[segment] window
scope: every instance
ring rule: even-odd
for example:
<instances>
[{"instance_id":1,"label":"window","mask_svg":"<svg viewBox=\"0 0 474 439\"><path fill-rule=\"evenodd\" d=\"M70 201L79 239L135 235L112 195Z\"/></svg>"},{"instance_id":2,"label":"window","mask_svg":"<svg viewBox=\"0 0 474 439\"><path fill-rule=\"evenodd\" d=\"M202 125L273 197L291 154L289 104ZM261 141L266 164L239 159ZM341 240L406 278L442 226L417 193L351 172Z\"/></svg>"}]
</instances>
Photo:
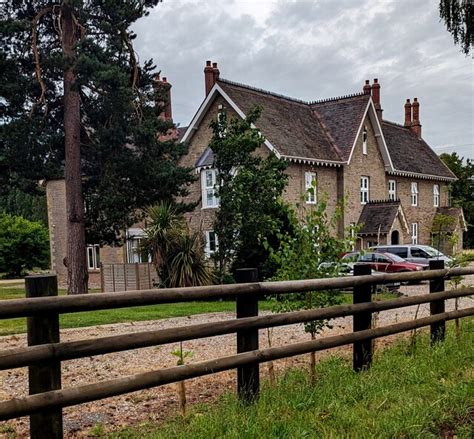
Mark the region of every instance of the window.
<instances>
[{"instance_id":1,"label":"window","mask_svg":"<svg viewBox=\"0 0 474 439\"><path fill-rule=\"evenodd\" d=\"M316 191L316 174L312 172L305 172L305 181L306 203L309 204L314 204L317 202Z\"/></svg>"},{"instance_id":2,"label":"window","mask_svg":"<svg viewBox=\"0 0 474 439\"><path fill-rule=\"evenodd\" d=\"M100 249L99 245L95 244L96 245L88 245L86 250L87 252L87 261L88 269L91 270L96 270L100 269Z\"/></svg>"},{"instance_id":3,"label":"window","mask_svg":"<svg viewBox=\"0 0 474 439\"><path fill-rule=\"evenodd\" d=\"M216 233L213 231L207 231L205 232L206 240L205 252L208 257L215 253L217 251L218 247L218 241Z\"/></svg>"},{"instance_id":4,"label":"window","mask_svg":"<svg viewBox=\"0 0 474 439\"><path fill-rule=\"evenodd\" d=\"M411 228L411 232L412 232L411 236L412 240L412 244L418 244L418 223L412 223Z\"/></svg>"},{"instance_id":5,"label":"window","mask_svg":"<svg viewBox=\"0 0 474 439\"><path fill-rule=\"evenodd\" d=\"M389 247L383 248L385 247L379 247L378 250L394 254L402 258L407 258L408 256L408 248L406 247Z\"/></svg>"},{"instance_id":6,"label":"window","mask_svg":"<svg viewBox=\"0 0 474 439\"><path fill-rule=\"evenodd\" d=\"M433 206L435 207L439 207L440 203L440 196L439 185L437 184L436 183L433 187Z\"/></svg>"},{"instance_id":7,"label":"window","mask_svg":"<svg viewBox=\"0 0 474 439\"><path fill-rule=\"evenodd\" d=\"M360 203L362 204L366 204L369 200L369 177L365 176L361 176L360 181Z\"/></svg>"},{"instance_id":8,"label":"window","mask_svg":"<svg viewBox=\"0 0 474 439\"><path fill-rule=\"evenodd\" d=\"M396 200L396 181L394 180L389 180L388 185L388 190L389 200L393 201Z\"/></svg>"},{"instance_id":9,"label":"window","mask_svg":"<svg viewBox=\"0 0 474 439\"><path fill-rule=\"evenodd\" d=\"M383 263L388 264L391 262L389 258L384 255L383 255L379 253L375 253L375 262L379 263Z\"/></svg>"},{"instance_id":10,"label":"window","mask_svg":"<svg viewBox=\"0 0 474 439\"><path fill-rule=\"evenodd\" d=\"M126 236L126 255L127 263L140 263L151 262L151 257L141 246L141 242L144 236L144 231L140 228L128 228Z\"/></svg>"},{"instance_id":11,"label":"window","mask_svg":"<svg viewBox=\"0 0 474 439\"><path fill-rule=\"evenodd\" d=\"M373 262L374 256L374 254L372 253L361 254L358 261L361 262Z\"/></svg>"},{"instance_id":12,"label":"window","mask_svg":"<svg viewBox=\"0 0 474 439\"><path fill-rule=\"evenodd\" d=\"M411 206L418 206L418 186L417 182L412 182L411 185Z\"/></svg>"},{"instance_id":13,"label":"window","mask_svg":"<svg viewBox=\"0 0 474 439\"><path fill-rule=\"evenodd\" d=\"M202 190L202 208L214 208L219 206L219 200L216 194L216 169L211 169L209 170L204 170L201 172Z\"/></svg>"},{"instance_id":14,"label":"window","mask_svg":"<svg viewBox=\"0 0 474 439\"><path fill-rule=\"evenodd\" d=\"M363 138L362 149L364 155L366 155L368 154L367 149L367 138L368 140L367 128L368 127L364 126L363 134Z\"/></svg>"},{"instance_id":15,"label":"window","mask_svg":"<svg viewBox=\"0 0 474 439\"><path fill-rule=\"evenodd\" d=\"M424 258L429 259L430 256L423 250L419 248L415 247L414 247L412 248L411 249L411 256L413 257L420 258Z\"/></svg>"}]
</instances>

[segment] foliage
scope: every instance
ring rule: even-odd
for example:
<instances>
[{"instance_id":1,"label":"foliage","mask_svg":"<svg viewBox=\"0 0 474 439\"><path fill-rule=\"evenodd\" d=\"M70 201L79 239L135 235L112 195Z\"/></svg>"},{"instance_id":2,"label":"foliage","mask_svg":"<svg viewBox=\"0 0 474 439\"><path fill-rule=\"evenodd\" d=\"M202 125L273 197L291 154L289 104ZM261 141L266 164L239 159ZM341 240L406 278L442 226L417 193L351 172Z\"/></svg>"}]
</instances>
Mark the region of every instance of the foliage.
<instances>
[{"instance_id":1,"label":"foliage","mask_svg":"<svg viewBox=\"0 0 474 439\"><path fill-rule=\"evenodd\" d=\"M433 220L431 234L432 232L434 247L440 252L444 252L447 244L452 248L456 244L457 236L452 233L455 227L457 220L456 218L438 213L437 213Z\"/></svg>"},{"instance_id":2,"label":"foliage","mask_svg":"<svg viewBox=\"0 0 474 439\"><path fill-rule=\"evenodd\" d=\"M350 249L352 243L350 238L339 238L334 235L344 207L340 204L332 216L328 216L327 209L327 196L322 196L316 205L308 209L302 222L298 222L296 215L293 215L293 231L280 236L280 247L276 250L270 249L270 257L277 264L278 268L272 280L288 280L311 279L338 276L340 272L340 258L342 254ZM276 298L275 311L280 312L327 307L341 302L341 295L335 291L316 291L314 292L296 293ZM310 333L313 337L329 324L327 320L321 320L304 323L305 331Z\"/></svg>"},{"instance_id":3,"label":"foliage","mask_svg":"<svg viewBox=\"0 0 474 439\"><path fill-rule=\"evenodd\" d=\"M443 161L456 176L459 179L451 184L451 189L452 205L462 207L467 225L468 230L464 235L464 246L468 248L474 247L474 162L469 159L464 160L464 158L457 155L457 153L450 154L444 153L439 156Z\"/></svg>"},{"instance_id":4,"label":"foliage","mask_svg":"<svg viewBox=\"0 0 474 439\"><path fill-rule=\"evenodd\" d=\"M36 268L44 269L49 267L49 246L48 231L45 226L40 223L27 220L21 217L0 213L0 273L6 273L7 277L19 277L25 274L26 271Z\"/></svg>"},{"instance_id":5,"label":"foliage","mask_svg":"<svg viewBox=\"0 0 474 439\"><path fill-rule=\"evenodd\" d=\"M409 341L404 340L389 347L377 351L371 368L361 374L352 371L350 358L340 355L329 355L317 364L318 383L316 388L309 382L307 374L303 370L294 369L287 371L275 387L264 383L259 399L252 405L241 404L233 394L226 393L216 404L195 405L186 418L172 418L165 422L143 424L110 434L109 438L174 439L241 438L251 439L302 438L436 438L450 436L467 439L473 437L472 410L472 364L474 360L474 321L465 319L463 323L460 340L454 337L452 326L448 322L446 342L430 348L429 333L422 334L413 355L408 355Z\"/></svg>"},{"instance_id":6,"label":"foliage","mask_svg":"<svg viewBox=\"0 0 474 439\"><path fill-rule=\"evenodd\" d=\"M76 42L72 68L76 78L73 87L80 95L80 142L84 197L87 208L86 223L88 242L103 243L116 243L122 240L122 230L144 217L142 207L183 194L186 184L193 179L188 169L178 167L177 161L187 150L171 136L165 135L172 126L171 122L158 117L166 103L166 94L154 81L155 67L150 59L139 65L132 43L136 36L130 28L139 18L146 15L160 0L107 2L70 0L45 1L9 0L2 4L0 19L0 31L2 38L0 65L3 74L0 86L0 117L3 123L0 127L0 188L6 191L15 186L25 191L34 191L38 180L62 176L64 165L64 128L63 83L65 70L71 67L71 58L65 56L61 42L61 17L66 6L72 8Z\"/></svg>"},{"instance_id":7,"label":"foliage","mask_svg":"<svg viewBox=\"0 0 474 439\"><path fill-rule=\"evenodd\" d=\"M209 145L215 156L215 165L218 183L217 194L220 200L220 208L217 212L214 226L219 242L219 247L215 257L218 263L219 276L221 283L230 268L258 268L261 277L271 275L272 268L268 263L269 248L265 247L264 242L269 242L272 249L278 246L277 235L279 230L287 230L290 225L288 208L280 198L288 179L284 172L287 165L272 153L263 159L256 150L264 144L264 138L254 126L263 109L257 107L250 111L244 120L234 118L229 121L225 111L220 112L216 120L212 122L213 137Z\"/></svg>"},{"instance_id":8,"label":"foliage","mask_svg":"<svg viewBox=\"0 0 474 439\"><path fill-rule=\"evenodd\" d=\"M439 7L440 18L444 21L447 29L452 35L455 43L460 45L462 50L465 55L469 55L474 43L473 6L472 0L440 0Z\"/></svg>"},{"instance_id":9,"label":"foliage","mask_svg":"<svg viewBox=\"0 0 474 439\"><path fill-rule=\"evenodd\" d=\"M38 189L38 193L33 194L24 192L17 188L13 188L6 193L0 196L0 212L7 213L16 216L20 216L31 221L40 222L47 227L48 224L47 209L46 198L44 190Z\"/></svg>"},{"instance_id":10,"label":"foliage","mask_svg":"<svg viewBox=\"0 0 474 439\"><path fill-rule=\"evenodd\" d=\"M183 206L176 205L164 202L148 208L147 213L147 225L145 229L145 237L142 244L142 249L152 255L152 259L160 278L161 285L167 287L182 287L208 285L212 283L212 275L205 258L204 244L200 233L191 233L189 229L183 214Z\"/></svg>"}]
</instances>

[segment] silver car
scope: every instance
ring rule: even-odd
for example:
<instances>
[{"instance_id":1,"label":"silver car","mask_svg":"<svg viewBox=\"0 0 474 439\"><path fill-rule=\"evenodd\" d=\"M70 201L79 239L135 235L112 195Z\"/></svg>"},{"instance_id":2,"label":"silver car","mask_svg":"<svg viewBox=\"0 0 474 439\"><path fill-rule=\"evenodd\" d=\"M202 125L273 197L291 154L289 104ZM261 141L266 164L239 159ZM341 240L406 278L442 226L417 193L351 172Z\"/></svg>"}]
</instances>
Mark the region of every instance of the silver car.
<instances>
[{"instance_id":1,"label":"silver car","mask_svg":"<svg viewBox=\"0 0 474 439\"><path fill-rule=\"evenodd\" d=\"M380 245L371 247L371 249L377 250L383 252L387 252L395 254L409 262L425 265L429 265L429 260L443 260L447 266L452 260L447 256L432 247L425 245L402 245Z\"/></svg>"}]
</instances>

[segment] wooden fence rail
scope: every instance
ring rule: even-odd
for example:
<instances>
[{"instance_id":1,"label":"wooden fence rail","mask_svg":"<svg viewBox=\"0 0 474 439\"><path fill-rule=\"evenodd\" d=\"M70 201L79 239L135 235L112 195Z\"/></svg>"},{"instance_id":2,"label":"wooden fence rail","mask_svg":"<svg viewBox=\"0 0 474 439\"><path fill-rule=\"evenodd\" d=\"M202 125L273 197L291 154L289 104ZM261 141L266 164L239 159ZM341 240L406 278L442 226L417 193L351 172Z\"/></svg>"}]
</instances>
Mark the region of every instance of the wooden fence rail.
<instances>
[{"instance_id":1,"label":"wooden fence rail","mask_svg":"<svg viewBox=\"0 0 474 439\"><path fill-rule=\"evenodd\" d=\"M0 351L0 369L29 366L31 395L0 402L0 421L30 414L30 433L32 438L62 438L62 408L91 401L236 368L238 372L238 393L242 400L250 403L259 393L259 363L350 344L353 344L354 359L353 366L356 371L370 367L372 356L371 340L381 337L430 325L433 344L444 340L445 321L474 315L474 307L448 312L443 309L446 300L474 294L474 287L444 292L444 279L459 275L474 274L474 269L446 269L431 263L432 270L413 273L387 274L374 276L366 274L364 267L356 266L354 277L283 282L258 283L252 270L239 273L238 279L247 283L233 285L129 292L123 293L58 297L33 297L20 300L2 300L0 319L28 316L28 340L39 345ZM237 297L237 319L220 322L64 343L59 342L59 330L55 328L59 313L63 313L219 298ZM100 354L226 334L237 333L237 354L203 362L169 368L61 390L60 361ZM354 332L347 334L261 350L258 347L258 329L354 315ZM354 288L354 304L313 310L258 316L258 299L266 295L345 288ZM380 302L371 302L371 289L374 284L422 280L430 280L430 294ZM374 329L370 328L372 312L383 311L430 302L431 316ZM45 276L40 279L27 279L28 296L54 295L54 289L44 288ZM34 379L36 369L52 378L47 382L40 383ZM40 329L45 336L31 336ZM38 282L43 282L43 287L38 288Z\"/></svg>"}]
</instances>

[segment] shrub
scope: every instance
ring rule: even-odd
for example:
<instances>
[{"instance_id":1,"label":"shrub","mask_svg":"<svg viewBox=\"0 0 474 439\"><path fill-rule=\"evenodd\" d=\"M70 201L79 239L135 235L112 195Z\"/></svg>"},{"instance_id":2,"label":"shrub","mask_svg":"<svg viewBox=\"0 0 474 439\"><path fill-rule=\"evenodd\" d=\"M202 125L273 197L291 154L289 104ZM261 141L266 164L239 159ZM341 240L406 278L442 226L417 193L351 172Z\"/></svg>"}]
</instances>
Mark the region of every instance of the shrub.
<instances>
[{"instance_id":1,"label":"shrub","mask_svg":"<svg viewBox=\"0 0 474 439\"><path fill-rule=\"evenodd\" d=\"M47 228L40 223L27 220L22 217L5 214L0 214L0 273L4 273L8 277L19 277L25 274L27 270L36 268L45 269L49 267L49 240Z\"/></svg>"}]
</instances>

